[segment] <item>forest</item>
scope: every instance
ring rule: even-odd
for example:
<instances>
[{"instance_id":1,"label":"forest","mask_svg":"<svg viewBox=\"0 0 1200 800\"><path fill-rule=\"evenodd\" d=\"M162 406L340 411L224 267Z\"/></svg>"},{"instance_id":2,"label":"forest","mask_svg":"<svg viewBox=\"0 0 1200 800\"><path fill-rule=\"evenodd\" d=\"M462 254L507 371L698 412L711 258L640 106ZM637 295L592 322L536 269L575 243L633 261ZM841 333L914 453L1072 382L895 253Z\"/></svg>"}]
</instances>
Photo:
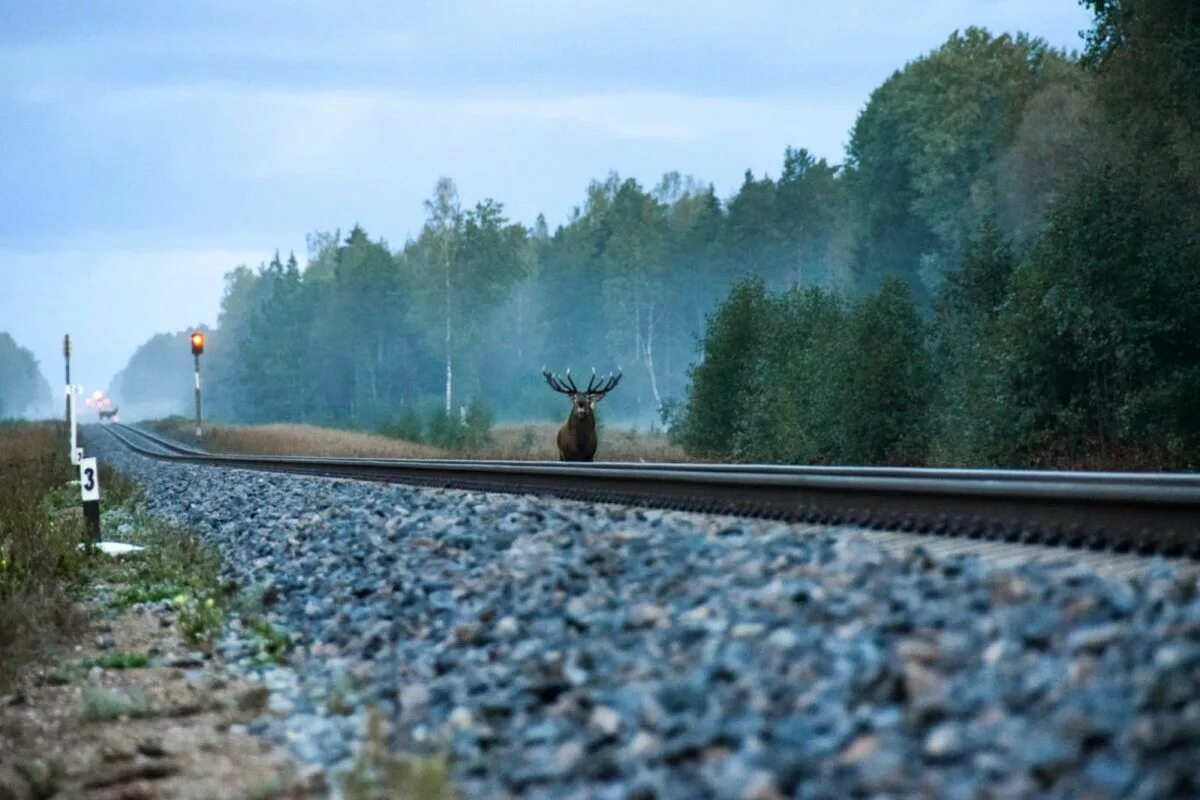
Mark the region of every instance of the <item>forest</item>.
<instances>
[{"instance_id":1,"label":"forest","mask_svg":"<svg viewBox=\"0 0 1200 800\"><path fill-rule=\"evenodd\" d=\"M800 147L785 148L777 177L750 174L729 198L699 180L670 172L650 188L614 172L588 186L583 201L552 231L541 216L530 227L509 219L496 199L463 208L452 179L441 179L425 202L426 220L418 235L397 248L359 228L311 234L303 268L294 255L231 271L205 363L208 408L215 417L248 422L291 421L402 431L421 414L454 418L466 407L509 421L562 416L562 401L541 382L540 369L624 370L622 386L604 401L607 421L665 428L697 456L755 461L1194 469L1200 455L1200 117L1200 6L1175 0L1087 0L1095 15L1082 54L1058 52L1038 39L968 28L898 70L871 94L852 128L843 164L831 164ZM146 342L111 387L118 401L188 408L191 364L183 331Z\"/></svg>"},{"instance_id":2,"label":"forest","mask_svg":"<svg viewBox=\"0 0 1200 800\"><path fill-rule=\"evenodd\" d=\"M37 361L29 350L19 345L10 334L0 331L0 420L23 417L47 412L51 406L52 396L50 388L38 365Z\"/></svg>"}]
</instances>

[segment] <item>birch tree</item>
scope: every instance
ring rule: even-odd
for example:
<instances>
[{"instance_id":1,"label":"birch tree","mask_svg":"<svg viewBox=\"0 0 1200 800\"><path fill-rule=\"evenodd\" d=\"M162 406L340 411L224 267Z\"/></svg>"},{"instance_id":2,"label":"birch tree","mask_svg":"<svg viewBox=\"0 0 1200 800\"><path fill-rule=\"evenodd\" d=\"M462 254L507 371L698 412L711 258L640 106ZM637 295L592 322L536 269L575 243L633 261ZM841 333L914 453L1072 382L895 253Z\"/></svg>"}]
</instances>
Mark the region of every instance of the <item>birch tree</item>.
<instances>
[{"instance_id":1,"label":"birch tree","mask_svg":"<svg viewBox=\"0 0 1200 800\"><path fill-rule=\"evenodd\" d=\"M462 232L463 218L456 186L451 178L442 176L436 183L433 196L423 203L428 215L423 233L431 248L435 264L440 274L443 295L442 300L444 331L443 348L445 368L445 386L444 393L445 411L448 416L452 410L454 371L453 365L455 280L454 269Z\"/></svg>"}]
</instances>

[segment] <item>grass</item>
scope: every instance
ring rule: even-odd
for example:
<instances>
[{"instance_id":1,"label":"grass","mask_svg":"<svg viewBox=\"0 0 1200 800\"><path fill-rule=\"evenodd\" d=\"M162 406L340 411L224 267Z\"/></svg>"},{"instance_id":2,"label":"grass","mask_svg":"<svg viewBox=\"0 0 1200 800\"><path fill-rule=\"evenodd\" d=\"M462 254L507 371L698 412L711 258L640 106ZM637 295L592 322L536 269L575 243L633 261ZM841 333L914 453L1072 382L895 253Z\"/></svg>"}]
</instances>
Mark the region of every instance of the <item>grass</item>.
<instances>
[{"instance_id":1,"label":"grass","mask_svg":"<svg viewBox=\"0 0 1200 800\"><path fill-rule=\"evenodd\" d=\"M137 507L106 510L103 523L106 529L119 528L121 540L146 547L117 559L107 559L101 562L99 578L117 587L109 601L110 609L122 611L137 603L169 601L178 602L179 598L198 599L202 602L220 597L219 574L220 562L216 551L185 531L154 518Z\"/></svg>"},{"instance_id":2,"label":"grass","mask_svg":"<svg viewBox=\"0 0 1200 800\"><path fill-rule=\"evenodd\" d=\"M147 667L151 660L146 653L112 653L106 654L97 659L84 659L79 664L80 669L87 670L96 667L107 670L119 670L141 668Z\"/></svg>"},{"instance_id":3,"label":"grass","mask_svg":"<svg viewBox=\"0 0 1200 800\"><path fill-rule=\"evenodd\" d=\"M681 447L670 442L664 434L641 432L635 429L602 424L599 431L598 461L663 462L684 462L696 460L686 454ZM556 435L562 423L499 424L492 431L493 446L471 457L511 460L557 460Z\"/></svg>"},{"instance_id":4,"label":"grass","mask_svg":"<svg viewBox=\"0 0 1200 800\"><path fill-rule=\"evenodd\" d=\"M140 510L138 485L127 477L101 463L102 525L107 535L147 546L145 550L116 559L98 556L78 546L85 538L77 486L69 483L76 471L69 462L62 425L55 423L0 423L0 694L13 685L22 667L56 643L78 631L85 620L79 601L94 585L108 586L110 609L119 612L137 603L193 597L196 607L176 612L185 634L197 641L209 640L221 626L218 555L185 531L162 523Z\"/></svg>"},{"instance_id":5,"label":"grass","mask_svg":"<svg viewBox=\"0 0 1200 800\"><path fill-rule=\"evenodd\" d=\"M458 796L451 779L451 769L448 757L443 754L421 755L394 754L389 752L384 739L382 718L377 711L369 715L363 745L353 766L341 776L341 789L346 800L453 800Z\"/></svg>"},{"instance_id":6,"label":"grass","mask_svg":"<svg viewBox=\"0 0 1200 800\"><path fill-rule=\"evenodd\" d=\"M258 426L244 425L210 425L205 428L204 447L215 452L239 452L281 455L316 455L327 456L346 455L403 458L428 458L445 457L445 451L435 447L364 433L298 424L271 424ZM170 419L149 423L148 428L187 442L195 442L193 425Z\"/></svg>"},{"instance_id":7,"label":"grass","mask_svg":"<svg viewBox=\"0 0 1200 800\"><path fill-rule=\"evenodd\" d=\"M71 592L86 580L91 558L77 547L84 534L81 515L69 510L79 507L77 487L63 487L73 474L61 425L50 423L0 423L0 693L11 685L21 667L53 642L78 629L83 620Z\"/></svg>"},{"instance_id":8,"label":"grass","mask_svg":"<svg viewBox=\"0 0 1200 800\"><path fill-rule=\"evenodd\" d=\"M409 458L467 458L517 460L558 460L555 438L561 423L500 424L492 429L490 445L470 450L451 451L381 435L296 424L242 425L214 425L208 427L204 445L215 452L297 455ZM597 461L683 462L695 460L661 434L602 424ZM169 419L150 423L149 428L191 442L192 431L190 425Z\"/></svg>"},{"instance_id":9,"label":"grass","mask_svg":"<svg viewBox=\"0 0 1200 800\"><path fill-rule=\"evenodd\" d=\"M249 620L246 627L253 634L257 649L254 660L255 664L282 664L287 662L292 642L291 636L287 631L272 625L267 619L259 617Z\"/></svg>"},{"instance_id":10,"label":"grass","mask_svg":"<svg viewBox=\"0 0 1200 800\"><path fill-rule=\"evenodd\" d=\"M213 596L200 596L181 594L173 599L179 629L189 641L200 644L212 642L220 632L224 621L224 611Z\"/></svg>"},{"instance_id":11,"label":"grass","mask_svg":"<svg viewBox=\"0 0 1200 800\"><path fill-rule=\"evenodd\" d=\"M223 599L219 579L220 562L217 552L185 531L154 518L136 507L113 509L105 522L122 530L121 539L146 548L116 559L107 559L99 566L97 577L115 588L108 602L110 609L119 612L139 603L169 601L173 607L179 629L188 640L197 644L210 644L219 633L224 621Z\"/></svg>"},{"instance_id":12,"label":"grass","mask_svg":"<svg viewBox=\"0 0 1200 800\"><path fill-rule=\"evenodd\" d=\"M99 721L147 716L151 714L152 710L144 695L135 689L120 690L91 686L83 686L81 693L82 714L85 719Z\"/></svg>"}]
</instances>

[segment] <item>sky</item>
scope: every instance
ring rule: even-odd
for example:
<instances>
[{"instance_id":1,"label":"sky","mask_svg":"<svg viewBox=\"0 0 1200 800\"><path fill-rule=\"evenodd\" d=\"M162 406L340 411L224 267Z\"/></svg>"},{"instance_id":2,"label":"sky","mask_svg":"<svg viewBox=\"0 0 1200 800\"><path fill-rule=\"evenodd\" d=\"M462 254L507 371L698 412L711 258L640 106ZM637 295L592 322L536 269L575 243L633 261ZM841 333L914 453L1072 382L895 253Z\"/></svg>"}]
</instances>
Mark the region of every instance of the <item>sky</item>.
<instances>
[{"instance_id":1,"label":"sky","mask_svg":"<svg viewBox=\"0 0 1200 800\"><path fill-rule=\"evenodd\" d=\"M553 228L583 199L586 185L613 170L651 186L672 169L714 184L721 197L734 193L746 169L777 175L785 146L802 147L840 164L850 127L874 88L908 61L938 46L952 32L975 24L996 32L1024 31L1068 50L1079 49L1090 17L1074 0L844 0L834 4L788 0L654 0L499 0L495 2L351 2L328 0L200 0L184 3L137 0L85 3L63 0L0 0L0 328L35 353L52 385L61 385L61 335L71 331L76 344L74 377L89 389L104 388L138 345L156 333L216 322L225 273L240 264L259 265L278 249L304 260L306 233L362 226L397 247L421 228L424 200L441 174L456 180L464 205L490 196L503 202L510 218L530 224L542 211Z\"/></svg>"}]
</instances>

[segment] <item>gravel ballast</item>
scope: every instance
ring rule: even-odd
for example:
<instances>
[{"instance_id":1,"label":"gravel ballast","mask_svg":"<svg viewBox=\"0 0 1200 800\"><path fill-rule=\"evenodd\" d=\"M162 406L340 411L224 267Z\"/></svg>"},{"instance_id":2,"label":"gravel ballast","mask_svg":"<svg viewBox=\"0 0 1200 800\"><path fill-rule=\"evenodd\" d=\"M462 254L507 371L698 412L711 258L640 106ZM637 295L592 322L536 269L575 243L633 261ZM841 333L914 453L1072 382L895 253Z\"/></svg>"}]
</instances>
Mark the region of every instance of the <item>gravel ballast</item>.
<instances>
[{"instance_id":1,"label":"gravel ballast","mask_svg":"<svg viewBox=\"0 0 1200 800\"><path fill-rule=\"evenodd\" d=\"M1200 588L1195 567L1156 564L1135 580L1106 579L1070 562L999 569L969 555L941 559L919 549L900 555L853 531L561 501L177 465L138 457L93 429L90 450L142 482L150 511L183 524L220 548L227 578L245 592L262 593L275 619L297 636L295 666L268 671L272 712L251 725L252 732L289 745L298 757L336 771L349 763L369 708L398 723L394 744L406 750L449 750L457 782L469 797L561 798L1128 797L1200 797ZM233 631L221 644L232 662L250 664L249 645Z\"/></svg>"}]
</instances>

